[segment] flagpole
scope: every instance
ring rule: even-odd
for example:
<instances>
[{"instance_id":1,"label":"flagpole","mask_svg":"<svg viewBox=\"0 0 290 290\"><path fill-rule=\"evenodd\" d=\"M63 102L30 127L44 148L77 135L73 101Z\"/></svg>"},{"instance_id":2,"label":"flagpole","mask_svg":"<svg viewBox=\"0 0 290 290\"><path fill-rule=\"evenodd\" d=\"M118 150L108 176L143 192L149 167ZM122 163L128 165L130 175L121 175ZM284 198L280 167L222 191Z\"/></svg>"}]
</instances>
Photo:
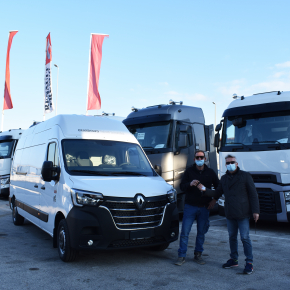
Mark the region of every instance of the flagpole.
<instances>
[{"instance_id":1,"label":"flagpole","mask_svg":"<svg viewBox=\"0 0 290 290\"><path fill-rule=\"evenodd\" d=\"M90 38L90 43L89 56L88 69L88 73L87 88L87 98L86 111L86 115L88 115L88 109L87 111L88 104L88 100L89 84L90 70L91 54L91 50L92 34L94 33L91 33Z\"/></svg>"},{"instance_id":2,"label":"flagpole","mask_svg":"<svg viewBox=\"0 0 290 290\"><path fill-rule=\"evenodd\" d=\"M46 48L47 44L47 37L45 40L45 69L44 78L44 82L46 79L46 52L47 46ZM44 110L43 117L43 121L45 121L45 97L46 99L45 88L44 90ZM44 83L45 85L45 82Z\"/></svg>"}]
</instances>

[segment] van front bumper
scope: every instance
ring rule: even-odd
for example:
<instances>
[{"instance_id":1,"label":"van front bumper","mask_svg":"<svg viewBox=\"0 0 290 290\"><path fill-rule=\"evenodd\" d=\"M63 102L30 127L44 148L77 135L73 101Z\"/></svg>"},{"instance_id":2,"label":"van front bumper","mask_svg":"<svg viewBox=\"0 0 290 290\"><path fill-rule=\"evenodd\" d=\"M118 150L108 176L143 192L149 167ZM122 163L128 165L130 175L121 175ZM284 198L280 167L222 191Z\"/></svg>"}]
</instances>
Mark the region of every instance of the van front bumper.
<instances>
[{"instance_id":1,"label":"van front bumper","mask_svg":"<svg viewBox=\"0 0 290 290\"><path fill-rule=\"evenodd\" d=\"M68 225L71 247L78 250L91 249L133 248L159 245L172 242L178 239L179 229L179 216L176 204L170 204L170 203L165 206L162 222L159 226L139 229L119 229L116 225L113 217L110 211L106 207L100 206L96 208L91 206L77 207L73 207L69 213L66 220ZM93 243L90 246L88 241L93 241Z\"/></svg>"}]
</instances>

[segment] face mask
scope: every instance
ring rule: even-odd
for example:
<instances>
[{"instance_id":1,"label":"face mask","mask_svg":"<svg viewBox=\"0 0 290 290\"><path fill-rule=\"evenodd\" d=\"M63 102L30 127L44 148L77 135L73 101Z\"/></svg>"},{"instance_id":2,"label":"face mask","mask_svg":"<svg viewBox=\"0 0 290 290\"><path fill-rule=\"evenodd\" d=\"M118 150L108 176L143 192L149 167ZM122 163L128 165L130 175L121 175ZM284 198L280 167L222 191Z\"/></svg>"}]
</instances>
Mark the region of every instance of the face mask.
<instances>
[{"instance_id":1,"label":"face mask","mask_svg":"<svg viewBox=\"0 0 290 290\"><path fill-rule=\"evenodd\" d=\"M227 170L231 172L236 170L236 164L231 164L227 165Z\"/></svg>"},{"instance_id":2,"label":"face mask","mask_svg":"<svg viewBox=\"0 0 290 290\"><path fill-rule=\"evenodd\" d=\"M204 160L195 160L196 165L199 166L203 166L204 164Z\"/></svg>"}]
</instances>

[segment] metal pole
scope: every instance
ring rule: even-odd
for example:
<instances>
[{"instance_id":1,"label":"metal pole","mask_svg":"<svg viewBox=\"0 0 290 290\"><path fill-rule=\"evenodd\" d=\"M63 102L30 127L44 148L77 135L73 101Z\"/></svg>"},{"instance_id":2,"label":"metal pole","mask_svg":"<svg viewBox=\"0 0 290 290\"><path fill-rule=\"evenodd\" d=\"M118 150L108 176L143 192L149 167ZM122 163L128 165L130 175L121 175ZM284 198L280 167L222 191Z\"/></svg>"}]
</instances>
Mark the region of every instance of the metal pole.
<instances>
[{"instance_id":1,"label":"metal pole","mask_svg":"<svg viewBox=\"0 0 290 290\"><path fill-rule=\"evenodd\" d=\"M91 55L91 44L92 38L92 34L91 32L90 39L90 43L89 56L88 69L88 73L87 88L87 96L86 111L86 115L88 115L88 109L87 111L88 104L88 100L89 84L90 69Z\"/></svg>"},{"instance_id":2,"label":"metal pole","mask_svg":"<svg viewBox=\"0 0 290 290\"><path fill-rule=\"evenodd\" d=\"M54 64L55 67L57 67L57 86L56 101L55 116L57 115L57 106L58 92L58 83L59 73L59 69L58 65Z\"/></svg>"},{"instance_id":3,"label":"metal pole","mask_svg":"<svg viewBox=\"0 0 290 290\"><path fill-rule=\"evenodd\" d=\"M215 105L215 118L214 123L215 125L214 130L216 127L216 103L215 102L211 102Z\"/></svg>"}]
</instances>

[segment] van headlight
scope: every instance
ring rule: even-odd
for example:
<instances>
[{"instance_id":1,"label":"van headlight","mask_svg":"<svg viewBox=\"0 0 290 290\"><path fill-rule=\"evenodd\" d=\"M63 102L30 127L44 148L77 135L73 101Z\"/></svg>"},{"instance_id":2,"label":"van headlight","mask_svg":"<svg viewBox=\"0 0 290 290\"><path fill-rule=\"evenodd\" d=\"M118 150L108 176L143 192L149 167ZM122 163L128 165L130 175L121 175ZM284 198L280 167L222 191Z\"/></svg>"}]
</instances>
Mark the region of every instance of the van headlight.
<instances>
[{"instance_id":1,"label":"van headlight","mask_svg":"<svg viewBox=\"0 0 290 290\"><path fill-rule=\"evenodd\" d=\"M5 178L1 179L1 185L5 185L10 183L10 177Z\"/></svg>"},{"instance_id":2,"label":"van headlight","mask_svg":"<svg viewBox=\"0 0 290 290\"><path fill-rule=\"evenodd\" d=\"M175 189L173 188L171 189L167 192L168 198L171 203L173 203L177 201L177 193Z\"/></svg>"},{"instance_id":3,"label":"van headlight","mask_svg":"<svg viewBox=\"0 0 290 290\"><path fill-rule=\"evenodd\" d=\"M284 192L285 200L286 205L290 204L290 192Z\"/></svg>"},{"instance_id":4,"label":"van headlight","mask_svg":"<svg viewBox=\"0 0 290 290\"><path fill-rule=\"evenodd\" d=\"M98 206L103 200L103 195L100 193L90 192L88 191L84 191L76 189L71 189L71 194L74 205L79 206L87 205L94 206Z\"/></svg>"}]
</instances>

